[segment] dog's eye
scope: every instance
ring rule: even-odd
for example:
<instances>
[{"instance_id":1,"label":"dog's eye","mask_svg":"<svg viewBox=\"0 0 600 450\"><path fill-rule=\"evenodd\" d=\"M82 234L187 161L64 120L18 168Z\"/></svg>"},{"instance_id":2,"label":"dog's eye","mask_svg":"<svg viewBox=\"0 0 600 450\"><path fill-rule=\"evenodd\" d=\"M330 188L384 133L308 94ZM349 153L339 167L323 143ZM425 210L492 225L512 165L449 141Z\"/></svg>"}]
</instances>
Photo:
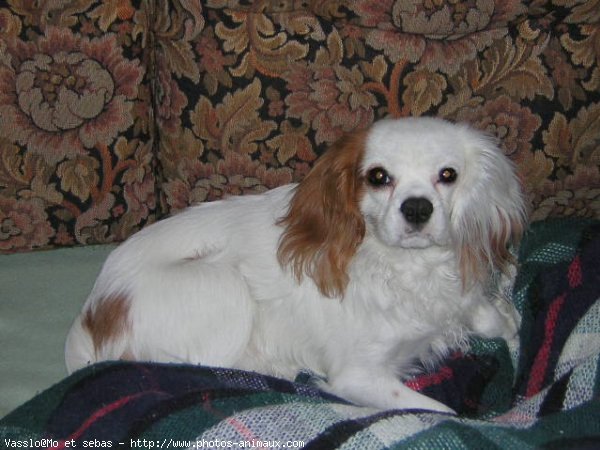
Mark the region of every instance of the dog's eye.
<instances>
[{"instance_id":1,"label":"dog's eye","mask_svg":"<svg viewBox=\"0 0 600 450\"><path fill-rule=\"evenodd\" d=\"M378 187L387 185L391 182L391 178L386 170L380 167L377 167L370 170L367 175L367 179L370 185Z\"/></svg>"},{"instance_id":2,"label":"dog's eye","mask_svg":"<svg viewBox=\"0 0 600 450\"><path fill-rule=\"evenodd\" d=\"M452 183L456 181L458 175L455 169L453 168L447 167L449 168L443 168L439 173L439 181L442 183Z\"/></svg>"}]
</instances>

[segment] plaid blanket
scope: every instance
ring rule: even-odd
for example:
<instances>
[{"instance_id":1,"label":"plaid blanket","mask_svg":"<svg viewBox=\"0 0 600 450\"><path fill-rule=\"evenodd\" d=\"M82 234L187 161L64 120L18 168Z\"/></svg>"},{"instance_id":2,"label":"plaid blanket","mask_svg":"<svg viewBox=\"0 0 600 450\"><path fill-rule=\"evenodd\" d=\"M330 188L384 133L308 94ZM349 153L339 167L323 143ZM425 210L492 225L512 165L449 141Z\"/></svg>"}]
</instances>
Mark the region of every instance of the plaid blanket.
<instances>
[{"instance_id":1,"label":"plaid blanket","mask_svg":"<svg viewBox=\"0 0 600 450\"><path fill-rule=\"evenodd\" d=\"M452 355L435 373L422 374L409 382L411 386L457 409L458 416L420 411L381 411L352 405L315 389L309 376L299 377L295 383L243 371L182 365L131 363L103 363L79 371L12 412L0 421L0 446L8 448L146 448L302 448L309 449L352 448L366 449L399 448L431 449L456 448L490 449L499 448L600 448L600 301L600 222L565 220L533 224L526 236L519 255L521 264L514 291L514 302L524 317L518 347L510 348L501 340L474 340L469 353Z\"/></svg>"}]
</instances>

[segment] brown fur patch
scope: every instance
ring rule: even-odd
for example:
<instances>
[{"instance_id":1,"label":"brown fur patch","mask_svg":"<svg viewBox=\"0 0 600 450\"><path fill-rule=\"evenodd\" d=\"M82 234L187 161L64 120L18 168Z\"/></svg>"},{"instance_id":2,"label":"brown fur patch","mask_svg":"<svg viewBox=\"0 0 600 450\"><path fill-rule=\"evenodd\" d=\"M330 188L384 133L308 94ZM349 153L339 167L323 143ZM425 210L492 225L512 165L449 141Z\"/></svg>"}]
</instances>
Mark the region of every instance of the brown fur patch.
<instances>
[{"instance_id":1,"label":"brown fur patch","mask_svg":"<svg viewBox=\"0 0 600 450\"><path fill-rule=\"evenodd\" d=\"M348 282L347 268L365 234L365 223L359 208L359 201L364 189L364 183L360 171L360 166L364 153L366 131L358 131L344 137L330 148L317 162L311 171L298 187L291 201L288 213L278 223L285 226L278 251L278 257L282 266L289 265L299 282L305 274L312 278L323 295L330 297L343 296Z\"/></svg>"},{"instance_id":2,"label":"brown fur patch","mask_svg":"<svg viewBox=\"0 0 600 450\"><path fill-rule=\"evenodd\" d=\"M126 349L120 357L119 359L123 361L136 361L136 359L132 352L128 349Z\"/></svg>"},{"instance_id":3,"label":"brown fur patch","mask_svg":"<svg viewBox=\"0 0 600 450\"><path fill-rule=\"evenodd\" d=\"M508 275L508 268L510 264L517 264L509 249L509 245L518 245L522 237L524 230L523 222L518 218L507 218L501 222L501 227L497 230L492 230L489 235L490 243L483 243L483 238L476 238L471 242L463 244L461 250L460 267L463 285L464 289L468 288L474 282L485 282L490 274L490 268L499 270Z\"/></svg>"},{"instance_id":4,"label":"brown fur patch","mask_svg":"<svg viewBox=\"0 0 600 450\"><path fill-rule=\"evenodd\" d=\"M128 317L130 308L130 303L127 297L123 295L114 295L99 301L94 309L90 308L84 313L82 324L84 328L88 330L92 338L96 354L109 342L113 341L127 332L130 326Z\"/></svg>"}]
</instances>

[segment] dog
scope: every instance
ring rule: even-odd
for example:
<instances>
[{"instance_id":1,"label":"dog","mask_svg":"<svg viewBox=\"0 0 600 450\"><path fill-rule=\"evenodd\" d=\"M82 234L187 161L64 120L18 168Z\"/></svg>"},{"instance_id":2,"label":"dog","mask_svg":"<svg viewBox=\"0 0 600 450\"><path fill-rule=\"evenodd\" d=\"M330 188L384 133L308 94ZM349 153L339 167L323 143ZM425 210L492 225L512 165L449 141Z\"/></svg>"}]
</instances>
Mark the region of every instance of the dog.
<instances>
[{"instance_id":1,"label":"dog","mask_svg":"<svg viewBox=\"0 0 600 450\"><path fill-rule=\"evenodd\" d=\"M236 197L195 206L152 225L133 235L109 255L80 314L74 323L66 341L66 364L70 372L93 362L118 359L140 361L189 363L242 369L292 379L304 368L322 379L321 388L355 404L382 409L420 409L452 413L448 406L407 388L402 382L418 368L430 367L454 349L466 349L470 335L512 340L518 331L519 315L505 296L515 267L511 249L517 245L526 225L524 197L513 166L491 138L468 126L434 118L383 119L369 128L346 135L321 156L303 181L256 195Z\"/></svg>"}]
</instances>

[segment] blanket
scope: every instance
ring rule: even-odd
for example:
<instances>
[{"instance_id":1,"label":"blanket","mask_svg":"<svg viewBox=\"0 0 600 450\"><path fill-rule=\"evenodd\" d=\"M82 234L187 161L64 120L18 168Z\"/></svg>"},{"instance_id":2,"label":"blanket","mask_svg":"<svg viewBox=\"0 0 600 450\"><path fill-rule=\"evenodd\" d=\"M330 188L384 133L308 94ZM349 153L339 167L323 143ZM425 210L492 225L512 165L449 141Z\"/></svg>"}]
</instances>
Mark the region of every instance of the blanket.
<instances>
[{"instance_id":1,"label":"blanket","mask_svg":"<svg viewBox=\"0 0 600 450\"><path fill-rule=\"evenodd\" d=\"M470 351L451 355L435 372L418 375L408 385L449 405L458 412L457 416L416 410L378 410L356 406L317 390L309 374L303 374L294 382L237 370L186 365L117 362L101 363L77 372L7 415L0 422L0 445L4 448L300 448L319 449L342 448L376 449L391 448L439 449L470 448L476 449L513 448L600 448L600 301L600 223L592 220L563 220L533 224L524 238L519 255L520 266L512 297L523 318L518 345L509 348L503 340L473 339Z\"/></svg>"}]
</instances>

